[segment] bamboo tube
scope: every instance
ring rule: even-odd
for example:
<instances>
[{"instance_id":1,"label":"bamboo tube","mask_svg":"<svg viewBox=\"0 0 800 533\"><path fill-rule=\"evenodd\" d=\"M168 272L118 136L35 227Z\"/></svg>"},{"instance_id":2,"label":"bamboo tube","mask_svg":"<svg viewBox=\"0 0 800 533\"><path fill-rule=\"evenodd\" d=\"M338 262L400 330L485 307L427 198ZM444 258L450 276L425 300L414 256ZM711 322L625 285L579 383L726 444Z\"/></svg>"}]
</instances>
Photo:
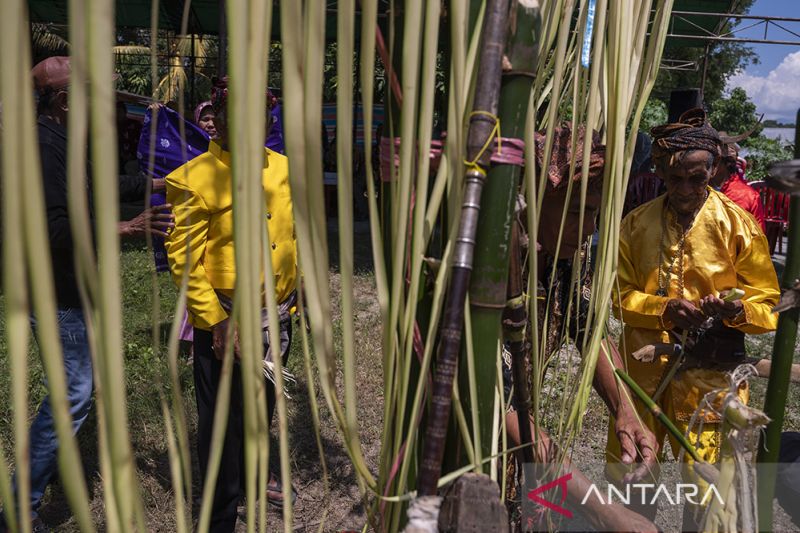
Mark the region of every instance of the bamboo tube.
<instances>
[{"instance_id":1,"label":"bamboo tube","mask_svg":"<svg viewBox=\"0 0 800 533\"><path fill-rule=\"evenodd\" d=\"M466 186L454 256L452 275L448 285L447 301L440 340L432 398L432 405L426 427L426 433L417 488L420 496L435 495L440 472L450 412L452 382L455 376L463 326L463 310L471 274L475 236L481 193L485 180L490 154L484 147L490 143L496 125L495 121L483 114L496 115L502 57L507 26L508 0L489 0L484 24L480 66L468 141L468 159L476 165L466 172Z\"/></svg>"},{"instance_id":2,"label":"bamboo tube","mask_svg":"<svg viewBox=\"0 0 800 533\"><path fill-rule=\"evenodd\" d=\"M780 451L780 443L795 347L800 316L800 308L795 308L780 312L773 351L772 366L766 392L764 413L771 419L759 443L758 461L761 465L758 487L758 522L763 531L772 528L772 505L774 496L776 467ZM789 218L795 222L789 229L787 257L782 279L782 287L789 290L800 275L800 210L800 196L793 195L790 200ZM800 158L800 121L795 134L795 159ZM800 120L800 110L797 115Z\"/></svg>"},{"instance_id":3,"label":"bamboo tube","mask_svg":"<svg viewBox=\"0 0 800 533\"><path fill-rule=\"evenodd\" d=\"M494 407L494 393L496 377L496 339L500 336L502 312L506 304L509 276L509 243L511 235L512 218L519 188L521 170L519 165L507 164L494 164L489 171L481 200L481 207L475 239L475 254L469 292L473 326L470 333L477 355L475 359L477 397L469 398L473 412L481 413L484 418L476 432L480 432L483 445L482 455L490 455L492 442L491 415ZM523 136L537 56L538 38L540 34L539 6L532 7L527 3L516 0L511 4L507 50L505 55L506 65L502 77L499 100L499 119L503 135L512 138L519 138Z\"/></svg>"}]
</instances>

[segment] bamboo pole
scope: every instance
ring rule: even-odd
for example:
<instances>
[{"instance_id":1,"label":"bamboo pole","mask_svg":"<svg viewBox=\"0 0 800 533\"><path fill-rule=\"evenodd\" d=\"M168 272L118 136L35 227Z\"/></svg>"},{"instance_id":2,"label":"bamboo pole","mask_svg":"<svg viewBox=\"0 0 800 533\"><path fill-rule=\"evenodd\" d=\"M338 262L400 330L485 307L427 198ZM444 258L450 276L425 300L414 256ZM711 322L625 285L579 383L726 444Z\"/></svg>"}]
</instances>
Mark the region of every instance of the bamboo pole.
<instances>
[{"instance_id":1,"label":"bamboo pole","mask_svg":"<svg viewBox=\"0 0 800 533\"><path fill-rule=\"evenodd\" d=\"M800 313L800 308L796 307L780 313L773 350L772 365L766 393L764 412L771 420L762 436L759 445L758 461L761 465L758 487L758 521L761 531L771 530L776 469L780 448L780 439L784 419ZM782 287L788 291L800 276L800 200L800 196L794 194L790 200L790 209L789 218L794 224L789 228L787 257L782 279ZM797 124L795 138L795 159L800 158L800 122ZM796 117L800 120L800 109Z\"/></svg>"},{"instance_id":2,"label":"bamboo pole","mask_svg":"<svg viewBox=\"0 0 800 533\"><path fill-rule=\"evenodd\" d=\"M495 164L489 171L481 202L481 208L475 240L474 274L469 289L472 323L471 336L475 351L475 372L478 377L476 385L477 398L470 398L472 410L481 416L479 433L483 456L491 455L492 437L491 414L495 406L497 340L501 335L501 317L506 304L507 287L509 280L509 259L512 219L520 181L521 167L515 164ZM506 54L507 66L502 76L499 104L499 119L503 135L512 138L523 138L536 61L540 23L538 6L529 8L530 3L514 1L510 11L508 47Z\"/></svg>"},{"instance_id":3,"label":"bamboo pole","mask_svg":"<svg viewBox=\"0 0 800 533\"><path fill-rule=\"evenodd\" d=\"M512 234L510 246L510 259L507 294L507 302L503 314L503 325L504 337L512 358L512 367L514 387L514 394L520 434L520 444L525 445L532 442L532 437L529 420L529 414L531 406L525 351L525 330L528 318L524 295L521 248L520 243L520 231L519 224L512 222ZM525 463L534 463L533 447L526 446L521 450Z\"/></svg>"},{"instance_id":4,"label":"bamboo pole","mask_svg":"<svg viewBox=\"0 0 800 533\"><path fill-rule=\"evenodd\" d=\"M502 57L507 29L508 0L488 0L487 6L479 71L467 145L468 161L475 162L466 173L466 183L456 243L451 277L449 281L432 394L432 403L427 424L417 489L420 496L436 495L451 407L452 384L456 373L463 329L464 307L471 274L481 196L491 155L486 147L491 141L497 125L495 119L490 117L496 114L499 95Z\"/></svg>"}]
</instances>

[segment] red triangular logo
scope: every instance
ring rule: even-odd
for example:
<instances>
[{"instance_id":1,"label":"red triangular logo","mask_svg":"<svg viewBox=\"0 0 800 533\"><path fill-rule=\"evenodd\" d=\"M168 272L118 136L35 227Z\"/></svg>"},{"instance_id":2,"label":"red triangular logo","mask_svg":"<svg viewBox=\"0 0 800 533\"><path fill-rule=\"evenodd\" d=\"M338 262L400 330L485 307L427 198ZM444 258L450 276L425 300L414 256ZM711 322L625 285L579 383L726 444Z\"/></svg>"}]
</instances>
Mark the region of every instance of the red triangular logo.
<instances>
[{"instance_id":1,"label":"red triangular logo","mask_svg":"<svg viewBox=\"0 0 800 533\"><path fill-rule=\"evenodd\" d=\"M573 518L573 513L560 505L565 502L567 491L567 482L572 479L572 473L568 473L546 484L529 491L527 495L528 499L568 518ZM539 495L555 487L560 487L560 501L556 503L547 500Z\"/></svg>"}]
</instances>

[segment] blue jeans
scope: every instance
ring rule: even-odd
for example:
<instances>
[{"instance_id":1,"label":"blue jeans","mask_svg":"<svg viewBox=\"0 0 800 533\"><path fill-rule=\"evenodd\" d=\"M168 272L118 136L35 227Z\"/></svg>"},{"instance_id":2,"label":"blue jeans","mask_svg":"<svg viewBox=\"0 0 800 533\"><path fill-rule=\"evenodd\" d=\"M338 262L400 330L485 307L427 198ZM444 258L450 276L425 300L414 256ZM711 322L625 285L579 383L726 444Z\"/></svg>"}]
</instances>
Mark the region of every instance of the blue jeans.
<instances>
[{"instance_id":1,"label":"blue jeans","mask_svg":"<svg viewBox=\"0 0 800 533\"><path fill-rule=\"evenodd\" d=\"M73 420L73 435L77 432L87 417L92 403L93 383L93 368L83 312L80 308L60 308L56 311L63 354L63 360L66 379L69 410ZM30 429L30 471L31 491L30 498L33 515L35 517L46 487L58 472L57 457L58 441L55 430L54 419L48 395L41 403L36 417ZM35 317L31 316L31 323L35 334L37 323ZM14 485L16 491L16 479Z\"/></svg>"}]
</instances>

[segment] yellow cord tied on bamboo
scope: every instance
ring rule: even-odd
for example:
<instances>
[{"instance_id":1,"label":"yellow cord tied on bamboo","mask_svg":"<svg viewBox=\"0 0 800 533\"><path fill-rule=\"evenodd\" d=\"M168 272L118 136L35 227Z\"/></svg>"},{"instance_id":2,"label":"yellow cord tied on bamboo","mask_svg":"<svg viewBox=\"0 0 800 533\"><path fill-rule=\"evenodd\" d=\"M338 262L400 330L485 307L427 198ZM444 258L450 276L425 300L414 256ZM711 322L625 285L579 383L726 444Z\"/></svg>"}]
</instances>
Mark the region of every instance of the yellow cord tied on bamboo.
<instances>
[{"instance_id":1,"label":"yellow cord tied on bamboo","mask_svg":"<svg viewBox=\"0 0 800 533\"><path fill-rule=\"evenodd\" d=\"M468 169L476 171L485 177L487 173L478 163L484 154L491 146L493 139L496 139L497 153L501 154L501 137L500 118L496 115L487 111L479 110L475 110L470 113L469 118L471 120L473 116L484 116L488 117L494 121L494 126L489 135L486 141L472 161L464 160L464 164Z\"/></svg>"}]
</instances>

